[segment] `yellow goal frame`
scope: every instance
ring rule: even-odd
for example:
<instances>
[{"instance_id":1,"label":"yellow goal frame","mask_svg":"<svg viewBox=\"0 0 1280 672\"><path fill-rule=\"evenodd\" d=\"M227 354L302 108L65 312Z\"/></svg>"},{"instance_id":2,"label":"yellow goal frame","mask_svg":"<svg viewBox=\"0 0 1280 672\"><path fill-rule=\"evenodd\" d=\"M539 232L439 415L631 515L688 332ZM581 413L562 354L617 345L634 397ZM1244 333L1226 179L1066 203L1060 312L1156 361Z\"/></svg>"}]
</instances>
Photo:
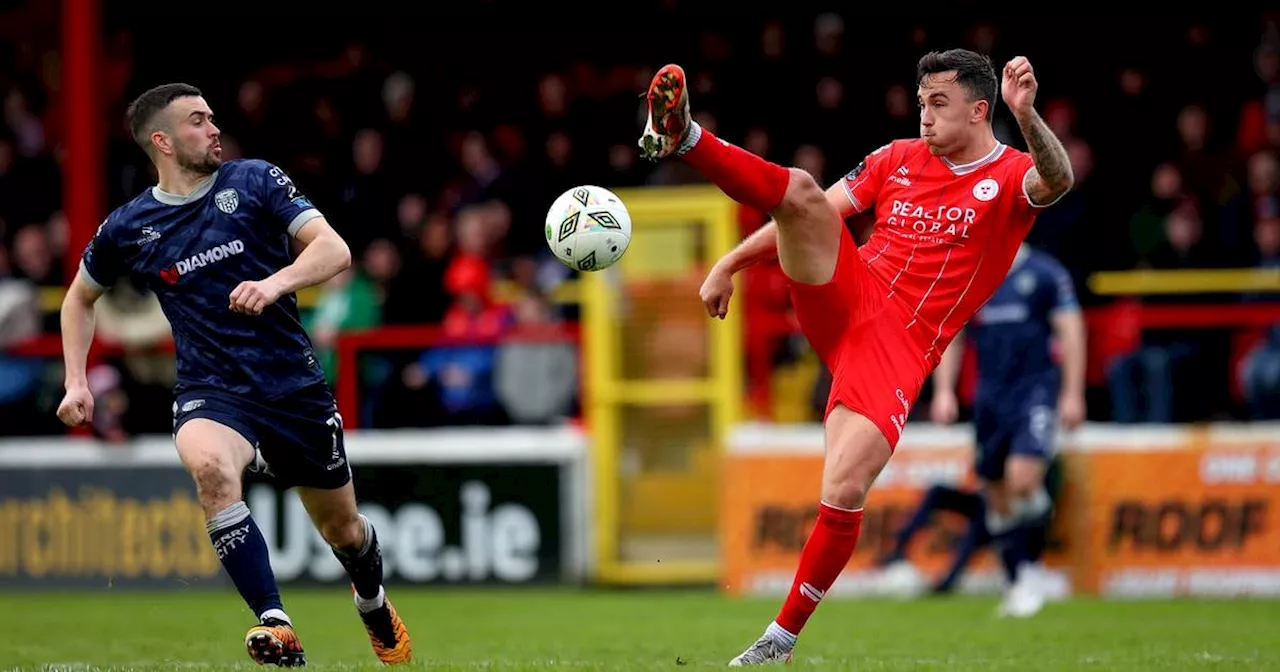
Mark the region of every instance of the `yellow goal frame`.
<instances>
[{"instance_id":1,"label":"yellow goal frame","mask_svg":"<svg viewBox=\"0 0 1280 672\"><path fill-rule=\"evenodd\" d=\"M675 380L626 380L617 374L623 354L614 326L618 270L628 262L625 257L613 269L581 275L584 378L584 409L589 430L592 480L592 577L595 583L622 585L665 584L703 584L717 581L721 571L718 559L703 561L636 563L621 560L619 539L620 521L619 463L621 448L621 406L706 402L711 414L712 441L722 451L730 429L741 419L742 391L742 329L738 310L732 310L724 321L708 318L707 327L710 331L707 377ZM708 265L738 244L738 205L713 186L647 187L615 190L630 212L634 237L662 227L699 227Z\"/></svg>"}]
</instances>

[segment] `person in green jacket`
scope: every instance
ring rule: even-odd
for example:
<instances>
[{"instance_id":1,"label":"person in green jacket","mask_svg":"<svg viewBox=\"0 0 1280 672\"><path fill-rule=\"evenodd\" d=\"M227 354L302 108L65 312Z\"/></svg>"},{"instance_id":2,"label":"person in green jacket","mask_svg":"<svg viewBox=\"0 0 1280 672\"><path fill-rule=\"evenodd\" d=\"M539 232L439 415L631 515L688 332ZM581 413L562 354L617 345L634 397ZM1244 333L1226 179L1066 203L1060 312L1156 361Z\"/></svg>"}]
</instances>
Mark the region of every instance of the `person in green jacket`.
<instances>
[{"instance_id":1,"label":"person in green jacket","mask_svg":"<svg viewBox=\"0 0 1280 672\"><path fill-rule=\"evenodd\" d=\"M381 323L381 291L373 281L358 269L348 268L321 286L319 297L312 313L307 320L306 328L312 337L318 359L330 385L334 385L337 377L337 365L336 340L339 333L375 327Z\"/></svg>"}]
</instances>

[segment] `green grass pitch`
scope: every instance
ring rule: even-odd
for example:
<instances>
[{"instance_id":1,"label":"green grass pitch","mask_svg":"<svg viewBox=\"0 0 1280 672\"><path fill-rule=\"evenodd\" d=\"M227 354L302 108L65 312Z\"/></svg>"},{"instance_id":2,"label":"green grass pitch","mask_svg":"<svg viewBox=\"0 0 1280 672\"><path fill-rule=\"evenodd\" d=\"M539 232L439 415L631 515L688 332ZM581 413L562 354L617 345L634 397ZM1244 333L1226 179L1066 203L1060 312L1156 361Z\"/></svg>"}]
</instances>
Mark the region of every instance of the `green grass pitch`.
<instances>
[{"instance_id":1,"label":"green grass pitch","mask_svg":"<svg viewBox=\"0 0 1280 672\"><path fill-rule=\"evenodd\" d=\"M906 602L833 599L824 602L801 639L793 666L806 670L919 670L995 672L1001 670L1280 670L1280 602L1259 600L1106 602L1084 599L1049 605L1039 617L1018 623L994 619L995 598L963 597ZM655 591L424 589L393 588L391 595L414 637L416 668L438 670L666 670L720 667L758 636L778 607L775 599L735 599L704 591ZM0 595L0 670L258 670L243 652L242 637L251 623L236 594L227 591L127 592L104 591L44 593L9 590ZM310 669L333 670L379 669L347 592L340 589L286 590L285 601L308 653Z\"/></svg>"}]
</instances>

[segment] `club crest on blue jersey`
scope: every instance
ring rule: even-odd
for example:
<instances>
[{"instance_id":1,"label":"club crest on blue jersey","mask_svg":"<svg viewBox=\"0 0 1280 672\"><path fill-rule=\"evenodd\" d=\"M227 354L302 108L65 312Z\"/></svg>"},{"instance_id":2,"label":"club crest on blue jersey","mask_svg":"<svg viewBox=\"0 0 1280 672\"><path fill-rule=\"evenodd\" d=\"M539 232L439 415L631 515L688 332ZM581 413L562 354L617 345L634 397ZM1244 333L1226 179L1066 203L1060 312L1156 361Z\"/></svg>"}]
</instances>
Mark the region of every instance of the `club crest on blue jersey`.
<instances>
[{"instance_id":1,"label":"club crest on blue jersey","mask_svg":"<svg viewBox=\"0 0 1280 672\"><path fill-rule=\"evenodd\" d=\"M1025 271L1017 274L1014 278L1014 285L1020 295L1029 296L1036 290L1037 283L1035 271Z\"/></svg>"},{"instance_id":2,"label":"club crest on blue jersey","mask_svg":"<svg viewBox=\"0 0 1280 672\"><path fill-rule=\"evenodd\" d=\"M220 191L215 194L215 203L218 209L227 214L233 214L239 206L239 199L237 191L233 188L228 188Z\"/></svg>"}]
</instances>

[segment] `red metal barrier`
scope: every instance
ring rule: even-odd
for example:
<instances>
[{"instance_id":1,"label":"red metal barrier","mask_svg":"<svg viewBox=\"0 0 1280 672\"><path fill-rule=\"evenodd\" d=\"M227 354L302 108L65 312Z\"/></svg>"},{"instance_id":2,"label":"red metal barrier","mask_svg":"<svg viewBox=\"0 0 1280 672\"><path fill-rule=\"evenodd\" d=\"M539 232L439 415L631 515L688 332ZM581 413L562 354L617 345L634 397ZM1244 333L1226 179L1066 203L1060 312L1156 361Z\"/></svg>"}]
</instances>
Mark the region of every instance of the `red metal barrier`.
<instances>
[{"instance_id":1,"label":"red metal barrier","mask_svg":"<svg viewBox=\"0 0 1280 672\"><path fill-rule=\"evenodd\" d=\"M449 335L438 325L388 326L346 333L339 336L335 344L339 365L335 395L339 408L344 409L344 425L353 430L359 424L359 373L356 361L361 350L426 349L454 345L479 345L517 342L532 343L569 343L577 346L580 341L580 330L576 323L538 327L526 327L483 338L457 338ZM50 358L62 358L61 337L56 334L45 334L10 347L7 351L16 355ZM88 364L90 368L106 358L126 355L126 351L119 346L96 341L90 349ZM165 339L141 351L156 352L173 352L173 342L169 339ZM582 369L579 365L580 384Z\"/></svg>"},{"instance_id":2,"label":"red metal barrier","mask_svg":"<svg viewBox=\"0 0 1280 672\"><path fill-rule=\"evenodd\" d=\"M1107 360L1134 348L1144 328L1222 328L1238 330L1260 330L1280 322L1280 304L1259 303L1215 305L1144 305L1127 301L1087 310L1090 380L1096 382ZM451 337L439 325L389 326L342 334L335 343L339 364L335 394L340 407L347 410L347 427L354 428L358 422L359 388L357 355L364 349L426 349L439 346L512 342L580 343L579 325L570 323L536 328L525 328L484 339ZM768 409L770 403L771 347L776 340L797 333L798 327L788 312L752 311L748 308L744 337L747 342L747 380L753 405L760 410ZM62 357L61 339L57 334L46 334L8 348L14 354L52 358ZM117 345L95 342L89 357L90 367L107 357L124 355L125 351ZM153 345L150 351L172 351L173 343L167 339Z\"/></svg>"},{"instance_id":3,"label":"red metal barrier","mask_svg":"<svg viewBox=\"0 0 1280 672\"><path fill-rule=\"evenodd\" d=\"M519 329L484 338L469 337L465 338L451 337L438 325L388 326L340 334L335 346L339 364L335 396L340 409L344 409L344 425L351 430L359 424L359 379L357 361L360 350L418 349L423 350L439 347L471 345L492 345L515 342L536 343L570 343L576 345L580 342L580 331L576 323ZM578 368L580 384L582 377L580 364Z\"/></svg>"}]
</instances>

